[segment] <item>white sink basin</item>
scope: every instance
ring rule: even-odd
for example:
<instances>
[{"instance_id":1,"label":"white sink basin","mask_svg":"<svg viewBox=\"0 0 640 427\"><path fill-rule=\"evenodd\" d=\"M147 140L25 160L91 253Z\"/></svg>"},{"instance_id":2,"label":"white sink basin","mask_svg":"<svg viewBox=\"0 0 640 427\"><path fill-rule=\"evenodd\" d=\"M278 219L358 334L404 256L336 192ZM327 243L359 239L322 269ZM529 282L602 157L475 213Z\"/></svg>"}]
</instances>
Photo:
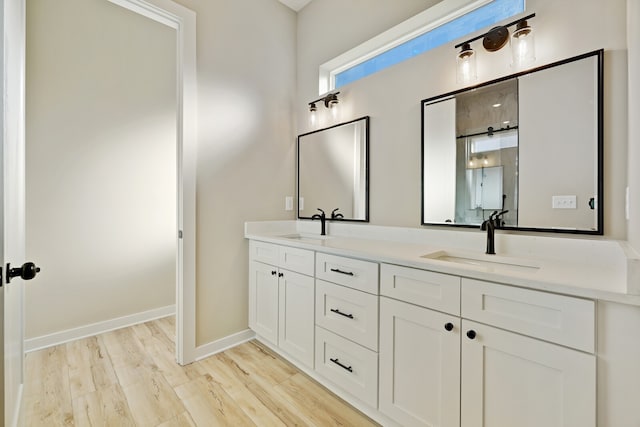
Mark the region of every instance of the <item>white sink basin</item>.
<instances>
[{"instance_id":1,"label":"white sink basin","mask_svg":"<svg viewBox=\"0 0 640 427\"><path fill-rule=\"evenodd\" d=\"M497 255L478 254L473 252L453 251L436 251L420 257L434 260L463 265L479 267L483 269L492 271L529 272L537 272L541 266L533 261Z\"/></svg>"},{"instance_id":2,"label":"white sink basin","mask_svg":"<svg viewBox=\"0 0 640 427\"><path fill-rule=\"evenodd\" d=\"M280 237L290 239L296 240L308 243L319 244L323 244L327 240L331 238L331 236L326 236L310 234L306 234L296 233L297 234L292 234L280 236Z\"/></svg>"}]
</instances>

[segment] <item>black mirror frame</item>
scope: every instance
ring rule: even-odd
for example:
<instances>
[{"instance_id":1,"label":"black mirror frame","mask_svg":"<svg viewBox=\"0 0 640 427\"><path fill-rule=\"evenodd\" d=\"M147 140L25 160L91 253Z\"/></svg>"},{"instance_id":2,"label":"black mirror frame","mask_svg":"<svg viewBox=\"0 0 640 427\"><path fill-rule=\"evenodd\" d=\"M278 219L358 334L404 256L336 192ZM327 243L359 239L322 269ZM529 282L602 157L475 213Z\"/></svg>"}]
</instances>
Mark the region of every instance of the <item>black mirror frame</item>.
<instances>
[{"instance_id":1,"label":"black mirror frame","mask_svg":"<svg viewBox=\"0 0 640 427\"><path fill-rule=\"evenodd\" d=\"M446 223L424 223L424 149L425 139L424 134L425 130L424 109L425 105L440 99L448 98L455 95L540 71L595 56L597 60L597 83L598 101L597 162L597 189L598 193L597 230L582 230L546 228L505 226L501 229L509 230L575 234L598 235L604 235L604 123L604 48L524 71L505 76L500 78L433 97L421 100L421 215L420 222L422 226L436 226L470 228L478 228L478 225Z\"/></svg>"},{"instance_id":2,"label":"black mirror frame","mask_svg":"<svg viewBox=\"0 0 640 427\"><path fill-rule=\"evenodd\" d=\"M370 194L369 189L370 163L369 159L370 133L369 127L370 121L370 116L364 116L349 121L343 122L324 128L298 135L297 137L296 170L296 191L297 197L295 205L296 205L297 217L299 219L307 219L312 220L311 216L304 217L300 215L299 203L300 197L300 141L301 137L307 136L334 128L358 122L364 119L365 123L365 163L366 167L365 176L365 219L342 218L338 221L351 222L369 222L369 196ZM327 218L327 220L331 220L331 218Z\"/></svg>"}]
</instances>

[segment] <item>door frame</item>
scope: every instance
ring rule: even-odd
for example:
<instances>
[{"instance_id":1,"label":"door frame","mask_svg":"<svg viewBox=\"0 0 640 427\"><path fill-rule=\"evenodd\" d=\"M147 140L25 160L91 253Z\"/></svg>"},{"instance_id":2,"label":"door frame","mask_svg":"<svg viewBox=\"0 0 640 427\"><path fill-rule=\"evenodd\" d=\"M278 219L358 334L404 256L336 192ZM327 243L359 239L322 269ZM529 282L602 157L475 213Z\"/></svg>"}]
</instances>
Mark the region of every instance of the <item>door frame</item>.
<instances>
[{"instance_id":1,"label":"door frame","mask_svg":"<svg viewBox=\"0 0 640 427\"><path fill-rule=\"evenodd\" d=\"M19 277L10 285L6 284L6 276L5 263L11 262L16 266L23 263L25 255L24 247L25 225L24 211L25 131L25 81L26 41L25 0L3 0L0 4L0 27L2 27L2 43L0 47L2 66L2 76L1 81L3 97L0 115L0 183L0 239L0 267L4 272L0 293L0 348L0 388L0 421L2 425L17 426L19 421L24 379L24 287ZM5 310L6 299L9 292L17 293L19 307L12 307L9 319ZM16 340L7 349L7 334L15 336ZM19 184L7 192L5 187L9 181L12 185ZM8 216L9 208L13 211Z\"/></svg>"},{"instance_id":2,"label":"door frame","mask_svg":"<svg viewBox=\"0 0 640 427\"><path fill-rule=\"evenodd\" d=\"M176 270L176 359L179 364L185 365L195 361L196 302L195 298L196 288L196 191L197 113L196 46L196 13L170 0L107 0L111 2L176 30L177 44L176 92L177 97L177 212L176 237L177 241Z\"/></svg>"}]
</instances>

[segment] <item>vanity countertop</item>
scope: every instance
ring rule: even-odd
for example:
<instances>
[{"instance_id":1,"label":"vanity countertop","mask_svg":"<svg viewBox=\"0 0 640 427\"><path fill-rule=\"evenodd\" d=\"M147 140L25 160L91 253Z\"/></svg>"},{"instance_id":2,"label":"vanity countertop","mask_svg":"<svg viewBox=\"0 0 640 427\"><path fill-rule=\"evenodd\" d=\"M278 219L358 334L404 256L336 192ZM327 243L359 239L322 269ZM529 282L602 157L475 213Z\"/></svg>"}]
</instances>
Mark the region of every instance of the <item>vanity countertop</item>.
<instances>
[{"instance_id":1,"label":"vanity countertop","mask_svg":"<svg viewBox=\"0 0 640 427\"><path fill-rule=\"evenodd\" d=\"M448 231L338 223L331 224L329 236L322 237L315 228L319 225L308 221L264 221L245 223L245 238L321 252L411 267L466 277L574 296L598 299L640 306L640 295L629 293L634 287L640 261L624 242L599 239L571 239L563 237L547 237L512 235L496 235L496 255L484 255L484 233L465 231Z\"/></svg>"}]
</instances>

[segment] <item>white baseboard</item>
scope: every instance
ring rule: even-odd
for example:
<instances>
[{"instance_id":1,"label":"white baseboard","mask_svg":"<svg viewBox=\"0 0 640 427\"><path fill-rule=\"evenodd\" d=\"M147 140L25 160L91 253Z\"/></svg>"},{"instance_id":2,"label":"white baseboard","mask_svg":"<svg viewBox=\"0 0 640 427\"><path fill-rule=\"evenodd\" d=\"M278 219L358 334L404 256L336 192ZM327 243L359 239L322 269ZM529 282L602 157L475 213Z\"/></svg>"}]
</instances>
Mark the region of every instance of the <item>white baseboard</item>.
<instances>
[{"instance_id":1,"label":"white baseboard","mask_svg":"<svg viewBox=\"0 0 640 427\"><path fill-rule=\"evenodd\" d=\"M197 347L195 353L195 360L198 361L215 354L248 341L255 338L256 334L250 329L245 330L201 346Z\"/></svg>"},{"instance_id":2,"label":"white baseboard","mask_svg":"<svg viewBox=\"0 0 640 427\"><path fill-rule=\"evenodd\" d=\"M24 341L25 352L30 352L54 346L79 339L97 335L103 333L168 316L175 314L175 304L138 313L87 325L76 328L65 330L42 336L28 339Z\"/></svg>"}]
</instances>

